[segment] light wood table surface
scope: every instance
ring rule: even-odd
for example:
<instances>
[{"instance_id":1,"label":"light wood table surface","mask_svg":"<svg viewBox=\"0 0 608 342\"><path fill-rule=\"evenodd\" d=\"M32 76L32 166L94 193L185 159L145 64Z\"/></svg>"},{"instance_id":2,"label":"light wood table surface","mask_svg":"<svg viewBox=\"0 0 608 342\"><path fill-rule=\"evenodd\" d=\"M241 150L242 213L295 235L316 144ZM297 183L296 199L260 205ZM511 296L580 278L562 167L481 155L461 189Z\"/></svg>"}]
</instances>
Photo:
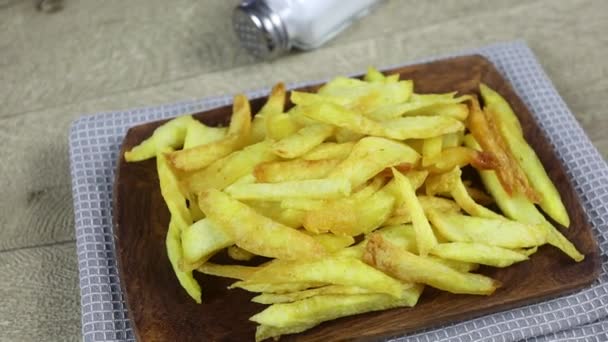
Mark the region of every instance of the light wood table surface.
<instances>
[{"instance_id":1,"label":"light wood table surface","mask_svg":"<svg viewBox=\"0 0 608 342\"><path fill-rule=\"evenodd\" d=\"M80 340L79 288L68 156L68 131L70 122L83 114L167 103L269 86L278 81L288 82L322 78L364 70L368 65L383 66L508 40L524 39L535 53L562 96L604 157L608 154L608 2L587 0L555 1L548 0L470 1L389 1L322 48L313 52L296 54L268 63L255 61L239 48L231 31L230 14L235 1L209 0L103 0L65 0L63 10L50 14L37 11L32 0L0 0L0 234L0 341L23 341Z\"/></svg>"}]
</instances>

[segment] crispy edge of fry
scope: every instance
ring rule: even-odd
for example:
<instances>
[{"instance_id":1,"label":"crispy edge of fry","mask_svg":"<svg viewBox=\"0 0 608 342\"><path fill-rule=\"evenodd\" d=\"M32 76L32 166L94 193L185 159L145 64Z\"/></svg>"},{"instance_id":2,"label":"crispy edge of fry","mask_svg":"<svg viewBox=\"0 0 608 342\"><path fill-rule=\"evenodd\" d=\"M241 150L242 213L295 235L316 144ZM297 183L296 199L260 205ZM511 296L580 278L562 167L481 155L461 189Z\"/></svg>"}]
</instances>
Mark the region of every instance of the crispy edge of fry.
<instances>
[{"instance_id":1,"label":"crispy edge of fry","mask_svg":"<svg viewBox=\"0 0 608 342\"><path fill-rule=\"evenodd\" d=\"M188 149L171 152L168 156L168 158L174 168L183 171L193 171L201 169L241 147L248 140L251 127L251 109L248 99L243 95L238 95L234 97L233 109L233 113L226 137L223 139Z\"/></svg>"},{"instance_id":2,"label":"crispy edge of fry","mask_svg":"<svg viewBox=\"0 0 608 342\"><path fill-rule=\"evenodd\" d=\"M421 256L426 256L438 242L428 221L421 205L416 196L414 189L408 179L399 172L393 169L393 175L397 185L400 190L400 196L407 207L412 218L413 225L416 235L417 250Z\"/></svg>"},{"instance_id":3,"label":"crispy edge of fry","mask_svg":"<svg viewBox=\"0 0 608 342\"><path fill-rule=\"evenodd\" d=\"M261 163L254 168L253 174L257 182L262 183L277 183L281 182L311 179L321 179L328 175L341 161L340 159L324 159L312 160L297 159L286 161L276 161Z\"/></svg>"},{"instance_id":4,"label":"crispy edge of fry","mask_svg":"<svg viewBox=\"0 0 608 342\"><path fill-rule=\"evenodd\" d=\"M195 270L204 274L227 278L229 278L241 280L245 280L253 274L262 268L258 266L228 265L223 265L207 262L202 265Z\"/></svg>"},{"instance_id":5,"label":"crispy edge of fry","mask_svg":"<svg viewBox=\"0 0 608 342\"><path fill-rule=\"evenodd\" d=\"M405 282L414 282L427 284L439 289L453 293L484 295L491 295L501 284L499 281L477 274L459 272L444 264L438 262L428 257L419 256L402 249L396 247L387 241L379 234L372 234L367 244L363 259L367 263Z\"/></svg>"},{"instance_id":6,"label":"crispy edge of fry","mask_svg":"<svg viewBox=\"0 0 608 342\"><path fill-rule=\"evenodd\" d=\"M326 253L324 248L310 236L272 220L258 213L248 206L215 189L211 189L198 194L199 206L204 213L217 224L223 227L228 233L234 237L236 245L258 255L283 259L314 258L322 256Z\"/></svg>"}]
</instances>

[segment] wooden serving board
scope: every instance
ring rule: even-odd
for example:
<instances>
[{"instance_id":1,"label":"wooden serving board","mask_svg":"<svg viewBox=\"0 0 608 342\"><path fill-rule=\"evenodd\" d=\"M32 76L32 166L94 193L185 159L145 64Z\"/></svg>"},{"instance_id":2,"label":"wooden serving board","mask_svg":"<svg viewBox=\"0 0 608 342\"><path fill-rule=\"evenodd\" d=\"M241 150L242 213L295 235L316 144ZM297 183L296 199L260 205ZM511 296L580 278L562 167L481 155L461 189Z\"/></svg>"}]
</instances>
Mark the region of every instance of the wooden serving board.
<instances>
[{"instance_id":1,"label":"wooden serving board","mask_svg":"<svg viewBox=\"0 0 608 342\"><path fill-rule=\"evenodd\" d=\"M413 79L417 93L430 93L456 91L463 93L478 93L479 82L484 82L504 96L519 116L527 140L536 151L563 198L572 222L570 229L560 229L586 256L584 261L576 263L551 246L544 246L529 260L504 269L482 268L480 272L501 281L503 286L490 296L456 295L434 290L427 286L417 306L351 316L324 323L304 333L285 336L281 340L317 341L352 340L366 340L406 333L521 306L574 291L589 284L597 277L600 265L598 248L580 202L558 158L529 111L507 82L489 61L479 55L448 59L389 70L390 74L399 73L402 79ZM136 163L126 163L123 153L150 136L154 129L166 121L158 121L131 128L124 139L116 176L114 192L114 231L122 286L126 296L129 314L139 341L248 341L254 338L255 324L247 318L264 309L264 305L249 302L254 295L239 289L231 290L225 289L233 280L197 274L202 290L203 304L197 304L182 290L172 270L165 251L165 237L170 216L161 196L154 160ZM208 125L226 124L231 113L231 107L227 106L194 115ZM252 99L252 109L257 112L266 99ZM319 87L313 86L302 89L311 92Z\"/></svg>"}]
</instances>

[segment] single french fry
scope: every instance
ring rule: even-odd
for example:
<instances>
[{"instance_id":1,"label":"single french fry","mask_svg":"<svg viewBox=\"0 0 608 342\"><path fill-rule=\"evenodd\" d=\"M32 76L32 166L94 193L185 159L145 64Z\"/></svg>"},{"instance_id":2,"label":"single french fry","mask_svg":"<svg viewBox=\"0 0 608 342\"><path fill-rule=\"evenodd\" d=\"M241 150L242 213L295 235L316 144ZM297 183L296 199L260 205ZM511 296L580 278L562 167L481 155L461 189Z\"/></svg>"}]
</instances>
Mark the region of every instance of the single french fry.
<instances>
[{"instance_id":1,"label":"single french fry","mask_svg":"<svg viewBox=\"0 0 608 342\"><path fill-rule=\"evenodd\" d=\"M443 94L413 94L408 102L393 104L386 104L369 113L366 113L366 116L375 120L382 121L396 118L402 116L416 116L443 115L447 114L460 120L464 120L468 112L466 105L458 105L458 103L468 100L471 96L454 97L455 92ZM464 115L463 111L462 107L464 107ZM448 110L442 108L449 108Z\"/></svg>"},{"instance_id":2,"label":"single french fry","mask_svg":"<svg viewBox=\"0 0 608 342\"><path fill-rule=\"evenodd\" d=\"M506 216L517 221L529 224L541 224L547 232L547 242L561 250L575 261L579 262L584 260L584 255L580 253L572 243L567 239L550 223L545 218L528 198L521 194L509 195L502 186L496 172L489 170L485 171L480 171L480 175L485 187L495 200L497 205ZM469 147L477 149L482 149L472 136L465 136L465 142Z\"/></svg>"},{"instance_id":3,"label":"single french fry","mask_svg":"<svg viewBox=\"0 0 608 342\"><path fill-rule=\"evenodd\" d=\"M379 234L372 234L367 244L363 260L367 263L405 282L423 283L448 292L460 294L466 294L487 295L491 294L500 286L500 282L484 276L476 274L459 272L431 258L423 256L419 256L397 247L388 242Z\"/></svg>"},{"instance_id":4,"label":"single french fry","mask_svg":"<svg viewBox=\"0 0 608 342\"><path fill-rule=\"evenodd\" d=\"M168 157L171 163L176 169L187 172L201 169L209 165L219 159L242 147L248 141L251 127L251 111L248 99L243 95L238 95L234 97L233 113L226 137L223 139L188 149L176 151L172 152Z\"/></svg>"},{"instance_id":5,"label":"single french fry","mask_svg":"<svg viewBox=\"0 0 608 342\"><path fill-rule=\"evenodd\" d=\"M236 265L222 265L206 262L196 270L199 272L210 275L227 278L231 278L235 279L244 280L251 276L255 272L262 268L260 267Z\"/></svg>"},{"instance_id":6,"label":"single french fry","mask_svg":"<svg viewBox=\"0 0 608 342\"><path fill-rule=\"evenodd\" d=\"M403 289L401 298L397 300L385 294L328 294L311 297L291 303L274 304L249 319L261 324L256 332L256 341L261 341L267 338L303 331L326 321L346 316L398 307L410 307L415 305L422 292L423 286L417 285Z\"/></svg>"},{"instance_id":7,"label":"single french fry","mask_svg":"<svg viewBox=\"0 0 608 342\"><path fill-rule=\"evenodd\" d=\"M318 257L325 254L325 249L310 236L283 225L259 214L246 205L217 190L212 189L199 194L199 206L209 219L225 230L229 235L233 237L236 245L258 255L283 259L305 259Z\"/></svg>"},{"instance_id":8,"label":"single french fry","mask_svg":"<svg viewBox=\"0 0 608 342\"><path fill-rule=\"evenodd\" d=\"M340 256L330 256L325 258L308 260L295 260L289 261L283 260L279 260L269 264L253 274L243 282L246 284L265 283L308 282L313 282L326 283L340 285L355 286L369 290L373 292L388 294L396 298L400 298L402 291L402 286L400 282L375 269L359 260Z\"/></svg>"},{"instance_id":9,"label":"single french fry","mask_svg":"<svg viewBox=\"0 0 608 342\"><path fill-rule=\"evenodd\" d=\"M550 217L563 226L568 227L570 223L568 214L557 189L551 180L537 155L534 150L526 141L523 135L519 121L506 100L502 96L485 85L481 83L480 88L481 94L486 104L486 108L489 114L495 118L499 130L506 142L519 165L522 169L539 198L539 205Z\"/></svg>"},{"instance_id":10,"label":"single french fry","mask_svg":"<svg viewBox=\"0 0 608 342\"><path fill-rule=\"evenodd\" d=\"M418 161L419 155L413 149L406 145L401 143L382 138L372 137L367 137L360 140L354 147L348 158L338 165L328 176L328 178L335 179L346 179L350 181L353 189L368 181L384 169L388 167L404 163L414 163Z\"/></svg>"},{"instance_id":11,"label":"single french fry","mask_svg":"<svg viewBox=\"0 0 608 342\"><path fill-rule=\"evenodd\" d=\"M400 190L400 196L405 204L412 218L413 226L416 233L416 239L418 254L425 257L433 248L437 244L437 240L423 210L422 206L416 196L415 192L408 179L400 173L393 169L394 179Z\"/></svg>"},{"instance_id":12,"label":"single french fry","mask_svg":"<svg viewBox=\"0 0 608 342\"><path fill-rule=\"evenodd\" d=\"M257 182L264 183L277 183L289 181L293 181L313 179L321 179L327 176L341 161L340 159L323 159L313 160L295 159L287 161L278 161L261 163L256 166L253 173Z\"/></svg>"},{"instance_id":13,"label":"single french fry","mask_svg":"<svg viewBox=\"0 0 608 342\"><path fill-rule=\"evenodd\" d=\"M319 209L307 212L304 218L303 225L306 230L315 233L326 232L328 231L338 235L356 236L363 233L368 233L382 224L389 216L393 210L394 202L394 197L387 191L380 190L367 197L360 196L341 199L328 203L323 207Z\"/></svg>"},{"instance_id":14,"label":"single french fry","mask_svg":"<svg viewBox=\"0 0 608 342\"><path fill-rule=\"evenodd\" d=\"M316 124L314 125L306 126L302 128L294 134L280 140L273 144L272 149L274 153L283 158L296 158L306 153L322 143L326 139L332 135L334 131L334 126L323 124Z\"/></svg>"},{"instance_id":15,"label":"single french fry","mask_svg":"<svg viewBox=\"0 0 608 342\"><path fill-rule=\"evenodd\" d=\"M197 171L186 176L180 185L186 192L195 194L211 188L221 190L234 183L242 177L252 173L255 167L261 163L274 161L279 158L271 151L271 142L267 141L264 141L248 146L241 150L236 151L225 157L216 161L203 170Z\"/></svg>"},{"instance_id":16,"label":"single french fry","mask_svg":"<svg viewBox=\"0 0 608 342\"><path fill-rule=\"evenodd\" d=\"M256 255L235 245L227 247L227 253L230 258L234 260L243 261L248 261L254 258L255 256Z\"/></svg>"},{"instance_id":17,"label":"single french fry","mask_svg":"<svg viewBox=\"0 0 608 342\"><path fill-rule=\"evenodd\" d=\"M197 267L187 267L190 265L196 265L205 261L218 251L229 246L234 243L234 239L219 226L207 218L204 218L185 228L181 233L181 240L183 259L182 268L185 270L191 270Z\"/></svg>"},{"instance_id":18,"label":"single french fry","mask_svg":"<svg viewBox=\"0 0 608 342\"><path fill-rule=\"evenodd\" d=\"M209 127L197 120L192 120L187 123L186 132L183 144L183 149L187 149L198 146L207 144L216 141L220 140L225 137L227 132L227 128L223 127Z\"/></svg>"},{"instance_id":19,"label":"single french fry","mask_svg":"<svg viewBox=\"0 0 608 342\"><path fill-rule=\"evenodd\" d=\"M445 259L476 263L496 267L507 267L515 263L527 260L528 258L525 254L519 253L513 250L504 248L476 243L458 242L453 242L449 243L442 243L435 246L431 252L432 254Z\"/></svg>"},{"instance_id":20,"label":"single french fry","mask_svg":"<svg viewBox=\"0 0 608 342\"><path fill-rule=\"evenodd\" d=\"M337 159L344 159L348 157L352 150L355 145L355 142L349 142L339 143L327 142L317 146L302 156L302 159L307 160Z\"/></svg>"},{"instance_id":21,"label":"single french fry","mask_svg":"<svg viewBox=\"0 0 608 342\"><path fill-rule=\"evenodd\" d=\"M262 304L266 304L289 303L308 298L321 295L334 294L348 295L351 294L361 294L370 293L369 290L353 286L337 285L330 285L326 286L289 293L263 293L253 298L251 301Z\"/></svg>"},{"instance_id":22,"label":"single french fry","mask_svg":"<svg viewBox=\"0 0 608 342\"><path fill-rule=\"evenodd\" d=\"M226 188L225 192L236 199L243 200L262 200L279 201L288 198L328 199L338 198L348 196L351 192L351 185L348 180L340 179L315 179L309 180L290 181L278 183L235 184Z\"/></svg>"},{"instance_id":23,"label":"single french fry","mask_svg":"<svg viewBox=\"0 0 608 342\"><path fill-rule=\"evenodd\" d=\"M443 136L436 136L436 137L425 139L423 144L422 155L422 166L424 167L428 166L432 163L433 159L440 155L441 153L443 141Z\"/></svg>"},{"instance_id":24,"label":"single french fry","mask_svg":"<svg viewBox=\"0 0 608 342\"><path fill-rule=\"evenodd\" d=\"M166 239L166 249L169 260L179 282L182 287L197 303L201 303L201 287L193 276L191 271L182 271L179 266L180 260L182 257L182 247L180 237L180 230L179 223L172 218L169 224Z\"/></svg>"},{"instance_id":25,"label":"single french fry","mask_svg":"<svg viewBox=\"0 0 608 342\"><path fill-rule=\"evenodd\" d=\"M460 177L458 177L453 186L450 192L452 196L458 205L466 212L472 216L476 216L486 218L502 219L504 217L476 203L470 196L467 190ZM457 173L461 174L460 170L458 169Z\"/></svg>"},{"instance_id":26,"label":"single french fry","mask_svg":"<svg viewBox=\"0 0 608 342\"><path fill-rule=\"evenodd\" d=\"M444 212L442 213L432 210L428 212L428 218L439 233L449 241L454 242L472 242L507 248L524 248L538 246L542 245L547 242L547 234L545 229L539 224L527 224L515 221L500 219L492 219L468 216Z\"/></svg>"},{"instance_id":27,"label":"single french fry","mask_svg":"<svg viewBox=\"0 0 608 342\"><path fill-rule=\"evenodd\" d=\"M130 150L125 152L124 157L127 162L134 162L141 161L155 157L160 152L168 148L174 149L183 146L189 124L195 120L189 115L186 115L175 118L156 128L151 136Z\"/></svg>"}]
</instances>

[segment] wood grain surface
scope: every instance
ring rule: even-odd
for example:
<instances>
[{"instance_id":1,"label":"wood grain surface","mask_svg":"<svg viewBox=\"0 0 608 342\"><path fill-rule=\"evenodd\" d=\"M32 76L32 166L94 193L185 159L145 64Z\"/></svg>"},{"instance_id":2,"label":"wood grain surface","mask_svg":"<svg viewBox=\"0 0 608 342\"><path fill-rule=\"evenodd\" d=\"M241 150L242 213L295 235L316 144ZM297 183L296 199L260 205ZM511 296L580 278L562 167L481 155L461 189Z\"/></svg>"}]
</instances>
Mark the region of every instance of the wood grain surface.
<instances>
[{"instance_id":1,"label":"wood grain surface","mask_svg":"<svg viewBox=\"0 0 608 342\"><path fill-rule=\"evenodd\" d=\"M295 82L358 72L370 65L381 67L501 41L525 39L574 114L603 156L608 157L608 117L604 114L608 106L608 2L595 0L553 1L549 0L467 1L441 0L437 1L391 0L318 50L284 57L271 63L253 61L236 45L226 22L231 1L203 0L177 0L170 3L160 0L97 0L63 1L64 10L51 14L39 13L30 0L0 0L0 172L0 190L0 252L3 260L12 260L27 273L35 269L25 265L48 255L47 247L64 256L36 271L35 281L59 288L77 287L76 252L64 253L62 246L68 242L75 252L74 232L67 145L70 122L83 114L155 105L267 87L278 81ZM49 302L47 292L34 285L23 286L17 277L3 276L0 301L6 304L0 312L0 341L40 341L44 335L56 340L79 339L78 314L80 310L77 292L57 292L65 306ZM11 313L20 311L23 307L35 308L20 316L18 325ZM20 249L25 249L32 260L27 262Z\"/></svg>"},{"instance_id":2,"label":"wood grain surface","mask_svg":"<svg viewBox=\"0 0 608 342\"><path fill-rule=\"evenodd\" d=\"M583 262L575 263L553 247L544 246L528 261L504 269L484 268L480 272L502 282L503 286L491 296L456 295L427 289L416 307L397 309L348 317L326 323L301 334L289 336L285 340L318 341L331 341L385 337L457 321L530 303L578 289L590 283L597 277L600 265L599 252L591 230L577 196L553 150L527 109L510 86L487 60L479 55L451 59L392 70L387 73L399 73L402 79L412 79L418 93L436 93L458 91L462 94L478 93L479 82L484 82L501 93L509 102L519 117L527 139L537 152L562 196L572 221L571 228L562 231L586 257ZM138 163L126 163L121 152L115 184L114 218L116 241L122 284L126 294L130 316L135 325L136 334L140 340L167 340L190 341L198 340L235 341L250 340L254 335L255 325L247 319L265 307L249 301L253 295L242 290L225 289L234 280L200 275L198 279L203 289L203 303L199 305L193 302L180 287L174 275L165 252L164 241L170 217L160 193L154 160ZM123 153L149 136L165 120L134 127L130 129L123 143ZM196 114L197 118L209 125L225 124L231 113L231 105ZM264 99L252 100L252 108L255 112L264 103ZM303 89L309 92L318 88L314 85Z\"/></svg>"}]
</instances>

